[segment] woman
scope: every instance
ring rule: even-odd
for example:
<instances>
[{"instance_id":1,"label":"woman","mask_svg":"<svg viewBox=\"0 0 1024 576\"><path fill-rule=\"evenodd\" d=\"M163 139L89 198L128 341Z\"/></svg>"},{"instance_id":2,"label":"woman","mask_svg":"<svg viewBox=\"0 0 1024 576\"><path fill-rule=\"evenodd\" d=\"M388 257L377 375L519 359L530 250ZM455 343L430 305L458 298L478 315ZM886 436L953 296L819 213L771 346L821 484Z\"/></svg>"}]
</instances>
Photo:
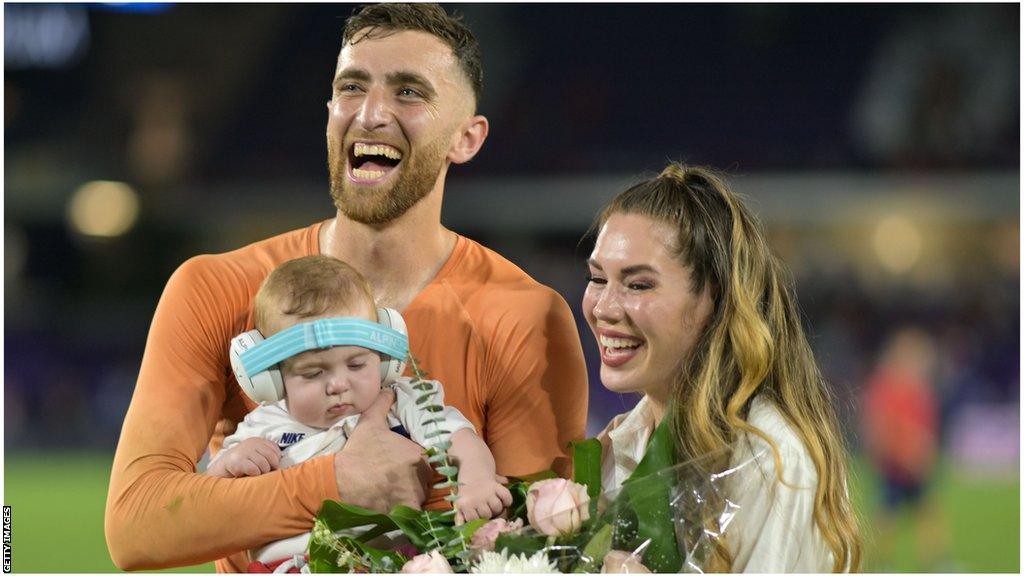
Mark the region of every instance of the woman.
<instances>
[{"instance_id":1,"label":"woman","mask_svg":"<svg viewBox=\"0 0 1024 576\"><path fill-rule=\"evenodd\" d=\"M804 572L857 570L862 548L846 485L846 454L826 388L802 330L793 293L756 220L723 181L708 170L671 164L658 176L622 192L605 207L594 226L599 232L589 263L590 277L582 307L601 351L601 382L614 392L643 392L643 400L630 412L616 418L600 436L604 446L603 471L605 489L619 487L641 459L652 431L667 417L681 462L709 454L733 454L714 464L715 472L755 457L757 466L745 466L727 483L726 497L740 508L715 552L711 569L723 571Z\"/></svg>"}]
</instances>

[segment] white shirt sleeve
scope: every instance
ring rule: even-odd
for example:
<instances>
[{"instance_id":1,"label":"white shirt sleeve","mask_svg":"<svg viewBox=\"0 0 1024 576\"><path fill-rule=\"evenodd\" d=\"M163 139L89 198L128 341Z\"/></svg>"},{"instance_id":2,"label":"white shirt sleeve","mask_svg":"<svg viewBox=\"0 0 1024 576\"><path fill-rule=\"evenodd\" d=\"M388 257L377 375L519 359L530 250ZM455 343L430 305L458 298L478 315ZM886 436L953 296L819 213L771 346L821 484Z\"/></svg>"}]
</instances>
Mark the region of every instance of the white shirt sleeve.
<instances>
[{"instance_id":1,"label":"white shirt sleeve","mask_svg":"<svg viewBox=\"0 0 1024 576\"><path fill-rule=\"evenodd\" d=\"M761 573L828 572L832 571L832 555L821 535L813 516L815 495L818 483L817 472L804 445L772 406L763 419L751 417L751 423L769 435L777 444L783 468L782 483L776 476L776 462L769 444L759 437L750 435L739 441L732 462L738 468L726 482L726 496L739 508L725 531L725 540L733 558L732 571Z\"/></svg>"},{"instance_id":2,"label":"white shirt sleeve","mask_svg":"<svg viewBox=\"0 0 1024 576\"><path fill-rule=\"evenodd\" d=\"M416 405L416 399L426 391L415 390L409 378L400 378L395 382L396 401L394 407L394 411L399 421L409 433L412 440L426 448L431 448L445 436L439 436L429 437L431 432L440 429L453 433L459 430L467 429L476 433L474 426L456 408L445 405L443 387L441 383L435 380L425 381L433 386L435 394L430 402L445 407L441 412L430 412L424 409L422 405ZM442 418L443 422L428 424L427 420Z\"/></svg>"},{"instance_id":3,"label":"white shirt sleeve","mask_svg":"<svg viewBox=\"0 0 1024 576\"><path fill-rule=\"evenodd\" d=\"M225 438L220 451L209 460L211 465L229 450L244 440L255 437L277 440L273 437L279 436L280 432L287 430L295 425L294 421L283 407L283 401L275 403L262 403L246 415L243 421L239 423L234 433Z\"/></svg>"}]
</instances>

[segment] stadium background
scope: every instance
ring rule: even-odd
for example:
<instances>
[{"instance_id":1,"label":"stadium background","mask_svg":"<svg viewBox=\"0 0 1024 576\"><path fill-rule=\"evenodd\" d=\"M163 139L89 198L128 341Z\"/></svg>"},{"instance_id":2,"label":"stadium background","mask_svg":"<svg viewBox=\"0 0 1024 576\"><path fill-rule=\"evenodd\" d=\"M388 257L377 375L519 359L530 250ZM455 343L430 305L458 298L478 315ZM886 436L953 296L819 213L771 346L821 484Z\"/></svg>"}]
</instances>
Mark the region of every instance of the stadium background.
<instances>
[{"instance_id":1,"label":"stadium background","mask_svg":"<svg viewBox=\"0 0 1024 576\"><path fill-rule=\"evenodd\" d=\"M480 110L491 119L492 135L476 160L452 171L445 199L445 224L492 247L562 293L579 320L591 376L590 434L637 400L604 392L596 378L597 353L579 313L586 249L578 243L600 204L627 184L675 159L725 169L766 223L774 246L793 272L809 335L833 388L855 457L853 489L868 537L868 570L1019 571L1019 5L488 5L458 4L485 51L485 88ZM19 572L113 572L103 539L102 518L110 462L160 290L175 266L194 254L223 251L333 215L326 188L324 122L341 27L352 5L5 4L4 311L4 504L13 506L13 568ZM908 525L898 534L895 558L879 560L872 532L878 480L860 453L859 395L887 336L907 324L925 328L940 352L933 382L941 403L942 462L934 491L948 518L951 553L941 566L914 560Z\"/></svg>"}]
</instances>

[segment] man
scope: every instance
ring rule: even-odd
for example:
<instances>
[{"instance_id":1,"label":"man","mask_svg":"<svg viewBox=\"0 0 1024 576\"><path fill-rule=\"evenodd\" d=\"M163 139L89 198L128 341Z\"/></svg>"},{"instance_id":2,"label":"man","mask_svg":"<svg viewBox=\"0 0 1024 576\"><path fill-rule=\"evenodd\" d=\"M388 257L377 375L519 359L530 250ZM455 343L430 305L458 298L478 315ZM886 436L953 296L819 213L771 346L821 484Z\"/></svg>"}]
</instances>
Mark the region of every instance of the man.
<instances>
[{"instance_id":1,"label":"man","mask_svg":"<svg viewBox=\"0 0 1024 576\"><path fill-rule=\"evenodd\" d=\"M218 570L241 570L247 558L237 552L308 530L323 499L337 499L385 511L395 504L420 505L424 498L422 450L384 425L385 401L370 409L342 452L286 470L240 480L197 476L195 466L208 444L213 451L253 406L230 375L227 347L232 336L252 328L252 298L264 277L280 262L319 252L337 257L357 268L371 284L379 305L401 310L409 327L411 350L426 370L444 384L448 401L472 421L495 455L499 475L522 475L553 468L566 472L568 441L583 437L586 413L586 376L578 334L565 300L496 254L440 225L440 211L448 167L472 160L486 139L489 122L475 111L482 82L479 49L471 32L437 6L388 4L366 7L347 21L328 108L327 136L332 196L338 211L333 219L224 254L199 256L183 264L168 281L153 321L137 385L115 457L106 512L106 537L114 563L127 570L194 564L234 553L218 563Z\"/></svg>"}]
</instances>

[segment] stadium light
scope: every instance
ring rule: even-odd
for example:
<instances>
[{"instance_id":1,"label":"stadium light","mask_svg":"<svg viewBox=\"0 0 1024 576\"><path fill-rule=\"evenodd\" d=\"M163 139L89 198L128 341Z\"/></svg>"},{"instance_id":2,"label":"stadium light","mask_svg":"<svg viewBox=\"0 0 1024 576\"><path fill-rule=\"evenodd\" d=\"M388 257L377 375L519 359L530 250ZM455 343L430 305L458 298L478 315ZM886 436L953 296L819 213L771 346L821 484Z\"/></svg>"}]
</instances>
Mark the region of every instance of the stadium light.
<instances>
[{"instance_id":1,"label":"stadium light","mask_svg":"<svg viewBox=\"0 0 1024 576\"><path fill-rule=\"evenodd\" d=\"M139 202L138 195L132 187L122 182L106 181L93 181L83 185L74 192L67 206L67 219L72 229L85 236L101 238L110 238L122 235L132 228L138 218L139 210Z\"/></svg>"}]
</instances>

